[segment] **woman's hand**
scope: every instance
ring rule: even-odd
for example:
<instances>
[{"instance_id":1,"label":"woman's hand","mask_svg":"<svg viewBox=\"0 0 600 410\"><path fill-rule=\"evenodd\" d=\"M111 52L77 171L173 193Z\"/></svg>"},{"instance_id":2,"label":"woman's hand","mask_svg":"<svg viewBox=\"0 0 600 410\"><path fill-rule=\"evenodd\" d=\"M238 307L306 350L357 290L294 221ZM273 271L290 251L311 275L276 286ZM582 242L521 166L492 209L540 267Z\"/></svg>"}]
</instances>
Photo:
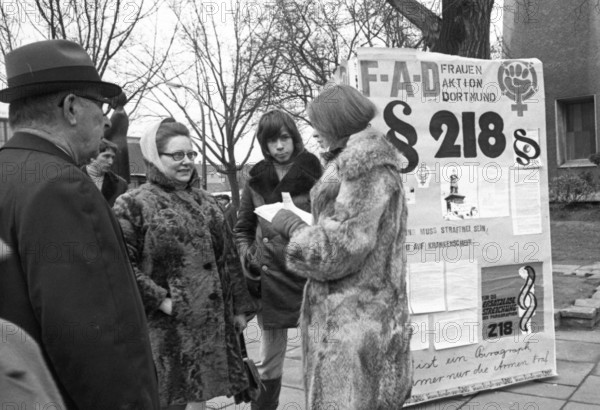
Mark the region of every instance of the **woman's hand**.
<instances>
[{"instance_id":1,"label":"woman's hand","mask_svg":"<svg viewBox=\"0 0 600 410\"><path fill-rule=\"evenodd\" d=\"M159 307L159 310L163 311L164 313L168 315L172 315L172 299L170 298L165 298Z\"/></svg>"},{"instance_id":2,"label":"woman's hand","mask_svg":"<svg viewBox=\"0 0 600 410\"><path fill-rule=\"evenodd\" d=\"M271 221L273 230L282 236L284 239L289 240L293 233L299 228L308 225L300 217L293 212L287 209L280 209L275 215Z\"/></svg>"},{"instance_id":3,"label":"woman's hand","mask_svg":"<svg viewBox=\"0 0 600 410\"><path fill-rule=\"evenodd\" d=\"M235 315L233 319L234 327L239 335L247 326L247 322L245 314L241 314L239 315Z\"/></svg>"}]
</instances>

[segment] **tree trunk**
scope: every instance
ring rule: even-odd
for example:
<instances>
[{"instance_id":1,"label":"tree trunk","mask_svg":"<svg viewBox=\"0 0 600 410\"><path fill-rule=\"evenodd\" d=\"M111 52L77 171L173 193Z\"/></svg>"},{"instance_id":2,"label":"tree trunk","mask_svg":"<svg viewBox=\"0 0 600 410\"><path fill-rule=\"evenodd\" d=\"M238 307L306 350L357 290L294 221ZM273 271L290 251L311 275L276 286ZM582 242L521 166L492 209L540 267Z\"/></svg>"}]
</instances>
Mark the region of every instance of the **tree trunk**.
<instances>
[{"instance_id":1,"label":"tree trunk","mask_svg":"<svg viewBox=\"0 0 600 410\"><path fill-rule=\"evenodd\" d=\"M495 0L442 0L442 15L441 19L416 0L387 0L393 7L424 33L425 43L431 51L467 57L490 59L490 43L489 39L491 14Z\"/></svg>"},{"instance_id":2,"label":"tree trunk","mask_svg":"<svg viewBox=\"0 0 600 410\"><path fill-rule=\"evenodd\" d=\"M239 185L237 177L237 172L234 167L233 171L228 171L227 176L231 190L231 194L232 206L235 206L235 209L239 209L240 200Z\"/></svg>"},{"instance_id":3,"label":"tree trunk","mask_svg":"<svg viewBox=\"0 0 600 410\"><path fill-rule=\"evenodd\" d=\"M442 23L438 40L431 51L449 54L486 59L490 59L490 40L489 42L491 12L494 4L494 0L443 0Z\"/></svg>"}]
</instances>

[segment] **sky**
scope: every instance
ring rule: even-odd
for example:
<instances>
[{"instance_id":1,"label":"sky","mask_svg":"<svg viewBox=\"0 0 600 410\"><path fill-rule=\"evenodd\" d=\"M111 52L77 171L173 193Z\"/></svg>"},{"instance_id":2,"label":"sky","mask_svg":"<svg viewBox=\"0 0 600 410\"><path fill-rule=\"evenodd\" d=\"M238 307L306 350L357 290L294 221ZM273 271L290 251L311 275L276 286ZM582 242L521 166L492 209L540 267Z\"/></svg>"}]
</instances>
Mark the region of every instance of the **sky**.
<instances>
[{"instance_id":1,"label":"sky","mask_svg":"<svg viewBox=\"0 0 600 410\"><path fill-rule=\"evenodd\" d=\"M153 19L149 19L146 24L150 25L145 32L152 32L153 25L157 24L160 28L159 32L163 39L167 39L175 20L171 11L165 5L164 1L162 7ZM22 44L41 39L41 35L31 28L27 28L27 17L23 14L28 13L35 9L33 4L34 0L23 0L19 2L22 7L15 16L24 26L21 32ZM492 23L495 30L500 33L502 32L503 0L496 0L492 16ZM136 118L136 120L131 122L129 133L130 136L140 136L143 131L153 119ZM311 137L312 131L308 126L300 129L308 150L314 152L318 152L318 147L315 141ZM226 23L227 21L227 10L217 10L214 12L221 16L222 24L219 28L221 29L220 37L225 39L230 37L231 30ZM236 149L236 157L241 159L250 147L251 136L248 136L245 141L242 141ZM441 0L424 0L423 2L435 11L439 11ZM262 155L259 148L255 147L253 151L249 162L254 163L262 159ZM161 111L160 107L147 104L146 111L142 110L138 111L141 115L148 113ZM7 104L0 104L0 115L7 116ZM224 2L207 2L218 6L224 4ZM0 7L7 7L8 2L4 2ZM133 10L124 10L125 14L133 12ZM127 3L127 7L132 7L132 3Z\"/></svg>"}]
</instances>

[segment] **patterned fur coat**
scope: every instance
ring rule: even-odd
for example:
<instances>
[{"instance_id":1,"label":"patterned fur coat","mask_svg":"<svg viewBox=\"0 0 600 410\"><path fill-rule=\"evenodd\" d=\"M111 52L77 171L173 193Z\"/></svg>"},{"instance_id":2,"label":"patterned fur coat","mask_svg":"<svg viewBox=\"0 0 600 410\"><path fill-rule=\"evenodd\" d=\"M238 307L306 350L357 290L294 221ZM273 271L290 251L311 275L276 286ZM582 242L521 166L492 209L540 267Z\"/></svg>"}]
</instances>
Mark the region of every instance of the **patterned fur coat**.
<instances>
[{"instance_id":1,"label":"patterned fur coat","mask_svg":"<svg viewBox=\"0 0 600 410\"><path fill-rule=\"evenodd\" d=\"M122 227L147 314L152 350L158 373L161 405L205 401L217 396L234 394L248 387L238 341L233 325L233 315L253 312L253 306L246 288L237 253L229 253L235 248L225 226L222 211L212 196L202 190L189 186L182 190L175 189L170 182L154 165L147 163L149 182L119 197L113 207ZM169 316L157 308L167 296L173 299L173 315Z\"/></svg>"},{"instance_id":2,"label":"patterned fur coat","mask_svg":"<svg viewBox=\"0 0 600 410\"><path fill-rule=\"evenodd\" d=\"M306 408L311 410L330 408L349 410L399 409L410 393L412 382L412 369L409 351L410 330L407 326L408 312L402 247L405 241L407 212L401 178L401 158L397 150L378 132L368 130L351 136L342 152L327 164L322 177L311 190L312 212L316 224L297 228L292 234L287 252L287 264L290 269L307 278L301 317L305 387L307 398ZM273 221L279 230L285 223L276 217Z\"/></svg>"}]
</instances>

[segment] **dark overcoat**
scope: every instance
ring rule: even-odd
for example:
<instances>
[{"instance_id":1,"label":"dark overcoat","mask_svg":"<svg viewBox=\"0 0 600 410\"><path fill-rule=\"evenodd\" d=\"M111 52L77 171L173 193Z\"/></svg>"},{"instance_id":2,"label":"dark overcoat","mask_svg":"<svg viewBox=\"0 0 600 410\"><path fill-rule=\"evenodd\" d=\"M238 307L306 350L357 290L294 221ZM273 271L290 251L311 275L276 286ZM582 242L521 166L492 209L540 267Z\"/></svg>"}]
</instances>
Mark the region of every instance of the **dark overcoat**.
<instances>
[{"instance_id":1,"label":"dark overcoat","mask_svg":"<svg viewBox=\"0 0 600 410\"><path fill-rule=\"evenodd\" d=\"M257 297L260 293L263 323L264 328L290 328L298 326L299 315L303 291L306 279L285 268L285 251L288 241L272 229L272 225L266 220L257 216L254 211L257 207L282 201L282 192L289 192L295 205L306 212L310 212L310 190L322 174L321 165L317 157L305 150L296 156L290 169L280 181L277 176L272 160L268 159L259 162L250 171L250 178L243 191L236 225L234 231L238 251L248 272L256 281L248 280L249 287ZM260 286L255 286L253 282L258 282Z\"/></svg>"},{"instance_id":2,"label":"dark overcoat","mask_svg":"<svg viewBox=\"0 0 600 410\"><path fill-rule=\"evenodd\" d=\"M407 212L402 181L402 160L398 151L379 133L370 129L350 137L345 148L326 165L324 175L311 191L314 225L297 228L291 236L287 256L287 267L307 279L301 322L305 388L307 399L306 410L324 409L329 406L349 410L380 410L399 409L412 390L412 369L409 351L410 330L407 326L408 316L403 249L406 233ZM280 233L278 216L272 222Z\"/></svg>"},{"instance_id":3,"label":"dark overcoat","mask_svg":"<svg viewBox=\"0 0 600 410\"><path fill-rule=\"evenodd\" d=\"M158 372L161 406L205 401L218 396L230 396L246 388L248 384L243 365L239 343L233 324L233 315L254 313L254 306L245 286L239 259L225 223L222 211L213 197L205 191L192 187L193 181L184 189L179 189L152 164L147 162L147 183L120 196L115 203L114 209L123 230L148 318L153 353ZM172 315L168 315L158 308L166 297L171 297L173 306Z\"/></svg>"},{"instance_id":4,"label":"dark overcoat","mask_svg":"<svg viewBox=\"0 0 600 410\"><path fill-rule=\"evenodd\" d=\"M157 384L143 307L118 222L98 189L67 154L53 144L35 135L17 132L0 151L0 236L12 249L7 259L0 261L0 316L22 327L40 346L50 369L69 409L91 410L120 409L158 409Z\"/></svg>"}]
</instances>

